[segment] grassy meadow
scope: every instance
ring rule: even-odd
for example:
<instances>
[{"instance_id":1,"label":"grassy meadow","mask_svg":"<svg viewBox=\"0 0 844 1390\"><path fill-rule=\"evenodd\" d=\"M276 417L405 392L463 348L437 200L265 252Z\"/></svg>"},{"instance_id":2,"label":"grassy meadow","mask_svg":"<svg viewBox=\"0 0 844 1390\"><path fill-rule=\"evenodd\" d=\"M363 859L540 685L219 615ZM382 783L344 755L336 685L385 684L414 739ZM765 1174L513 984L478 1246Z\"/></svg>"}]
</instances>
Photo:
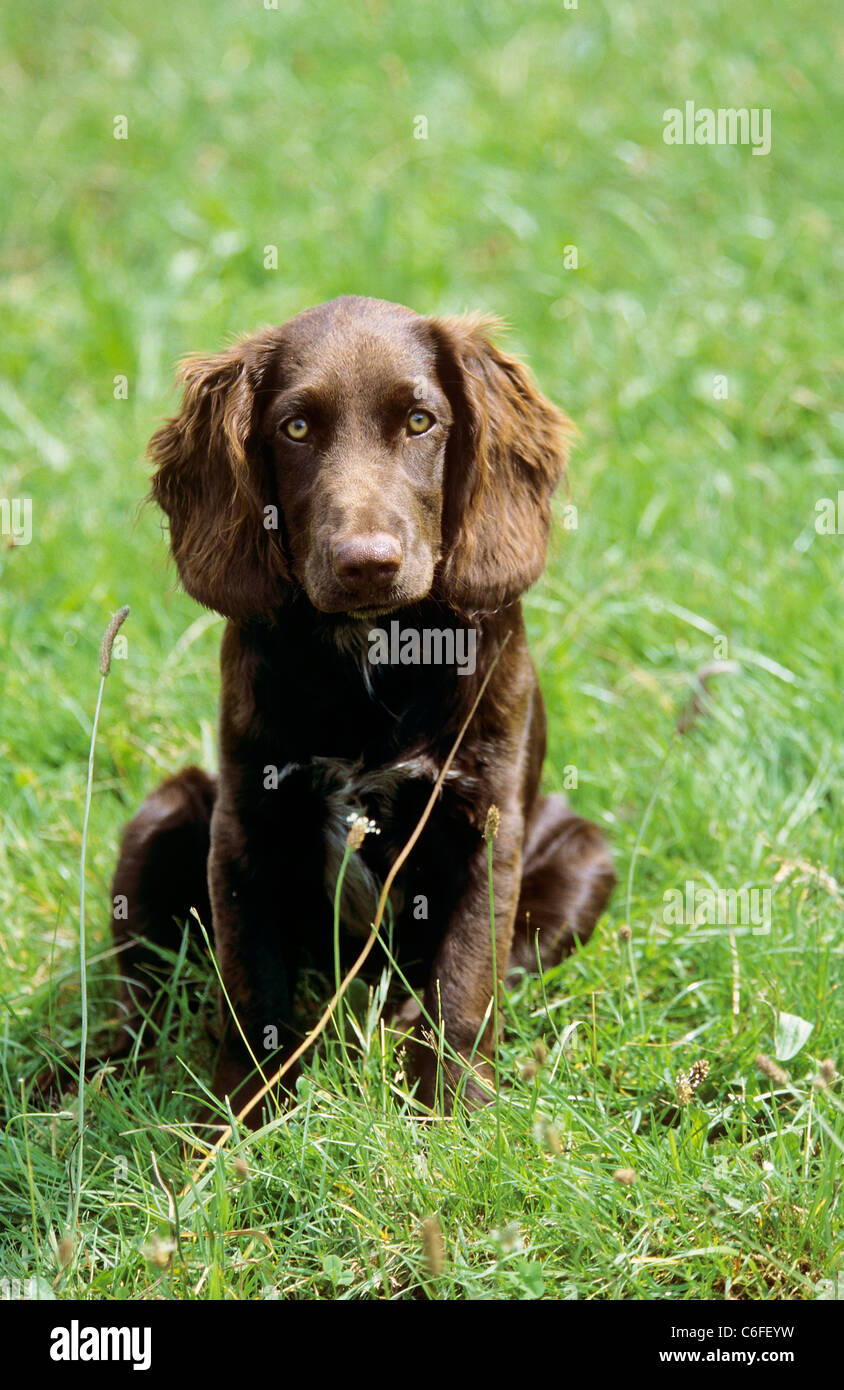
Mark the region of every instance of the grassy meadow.
<instances>
[{"instance_id":1,"label":"grassy meadow","mask_svg":"<svg viewBox=\"0 0 844 1390\"><path fill-rule=\"evenodd\" d=\"M790 8L711 0L676 7L608 0L460 3L376 0L340 8L324 0L52 5L35 0L0 19L3 126L0 381L0 693L0 1277L30 1297L109 1299L813 1299L844 1291L844 1072L842 758L844 475L840 138L844 22L821 0ZM394 1045L362 992L349 1063L329 1034L307 1067L293 1107L261 1135L238 1135L198 1179L185 1126L209 1077L215 987L212 970L192 955L175 963L169 1037L152 1069L100 1075L87 1091L81 1189L75 1105L45 1114L30 1086L50 1056L78 1053L81 1021L78 947L80 851L101 636L115 608L132 607L105 689L96 750L86 869L90 1056L107 1056L119 968L111 956L109 883L122 825L156 783L190 760L213 768L221 622L179 591L159 516L139 505L147 489L146 440L175 402L174 361L344 292L397 300L425 313L483 309L510 323L509 343L580 429L546 571L524 606L550 719L546 782L608 831L620 884L590 946L559 969L518 983L505 997L499 1101L470 1120L420 1120L404 1095ZM664 110L696 107L770 109L771 147L665 144ZM753 885L770 909L761 928L680 922L665 904L688 883L717 891ZM688 717L700 669L719 661L701 717ZM709 1067L696 1089L676 1082L700 1061ZM184 1195L173 1223L166 1188Z\"/></svg>"}]
</instances>

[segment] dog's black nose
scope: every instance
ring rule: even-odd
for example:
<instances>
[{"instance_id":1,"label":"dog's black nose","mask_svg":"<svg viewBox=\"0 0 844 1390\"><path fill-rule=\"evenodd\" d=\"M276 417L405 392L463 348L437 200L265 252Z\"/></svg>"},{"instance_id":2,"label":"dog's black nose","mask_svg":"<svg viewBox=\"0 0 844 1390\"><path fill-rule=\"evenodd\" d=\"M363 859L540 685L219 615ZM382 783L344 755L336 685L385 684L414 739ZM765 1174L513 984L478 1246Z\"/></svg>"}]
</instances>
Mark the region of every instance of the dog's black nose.
<instances>
[{"instance_id":1,"label":"dog's black nose","mask_svg":"<svg viewBox=\"0 0 844 1390\"><path fill-rule=\"evenodd\" d=\"M398 539L387 533L378 533L354 536L334 546L332 554L333 569L344 588L357 595L364 591L375 594L390 587L402 564L402 550Z\"/></svg>"}]
</instances>

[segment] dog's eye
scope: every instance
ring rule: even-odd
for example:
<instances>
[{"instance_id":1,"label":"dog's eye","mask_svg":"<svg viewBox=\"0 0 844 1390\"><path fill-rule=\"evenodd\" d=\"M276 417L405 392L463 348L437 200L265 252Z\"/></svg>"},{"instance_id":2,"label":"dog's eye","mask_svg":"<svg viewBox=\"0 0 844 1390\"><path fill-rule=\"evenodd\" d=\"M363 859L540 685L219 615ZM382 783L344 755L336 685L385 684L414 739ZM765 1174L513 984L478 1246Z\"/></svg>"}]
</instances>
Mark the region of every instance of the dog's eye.
<instances>
[{"instance_id":1,"label":"dog's eye","mask_svg":"<svg viewBox=\"0 0 844 1390\"><path fill-rule=\"evenodd\" d=\"M282 429L290 439L299 442L305 439L309 432L309 423L302 417L294 417L284 422Z\"/></svg>"},{"instance_id":2,"label":"dog's eye","mask_svg":"<svg viewBox=\"0 0 844 1390\"><path fill-rule=\"evenodd\" d=\"M434 422L433 418L428 412L421 410L415 410L408 416L408 429L411 434L419 435L428 431L432 426Z\"/></svg>"}]
</instances>

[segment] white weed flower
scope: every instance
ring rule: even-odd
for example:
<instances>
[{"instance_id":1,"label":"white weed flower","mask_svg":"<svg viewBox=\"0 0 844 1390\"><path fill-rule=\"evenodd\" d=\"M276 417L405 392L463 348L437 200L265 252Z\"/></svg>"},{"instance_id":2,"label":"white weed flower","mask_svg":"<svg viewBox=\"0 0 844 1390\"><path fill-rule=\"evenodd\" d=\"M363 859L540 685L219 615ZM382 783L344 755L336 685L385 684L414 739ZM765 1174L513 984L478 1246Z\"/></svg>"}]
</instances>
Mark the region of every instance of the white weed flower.
<instances>
[{"instance_id":1,"label":"white weed flower","mask_svg":"<svg viewBox=\"0 0 844 1390\"><path fill-rule=\"evenodd\" d=\"M364 839L367 834L377 835L381 833L379 828L374 820L368 818L364 815L353 811L347 816L346 820L350 827L347 837L347 846L354 851L362 846Z\"/></svg>"}]
</instances>

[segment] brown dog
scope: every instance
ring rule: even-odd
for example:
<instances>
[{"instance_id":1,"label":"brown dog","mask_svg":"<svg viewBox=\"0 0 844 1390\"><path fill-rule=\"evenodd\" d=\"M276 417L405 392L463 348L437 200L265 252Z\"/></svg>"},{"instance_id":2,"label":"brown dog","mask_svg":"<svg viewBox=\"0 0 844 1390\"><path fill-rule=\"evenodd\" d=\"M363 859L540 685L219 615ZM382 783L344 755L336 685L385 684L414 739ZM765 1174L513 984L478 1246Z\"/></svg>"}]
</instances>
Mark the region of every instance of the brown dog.
<instances>
[{"instance_id":1,"label":"brown dog","mask_svg":"<svg viewBox=\"0 0 844 1390\"><path fill-rule=\"evenodd\" d=\"M412 1047L422 1100L433 1103L440 1066L448 1105L462 1075L470 1101L484 1096L475 1076L489 1076L493 966L484 824L490 804L501 810L494 851L494 899L499 977L512 965L549 966L590 934L613 889L614 875L603 835L539 787L546 740L544 707L527 647L519 598L544 568L552 494L564 470L568 420L536 390L524 367L492 345L483 319L424 318L399 305L350 296L322 305L215 356L186 360L182 409L152 439L153 495L169 518L172 550L187 592L229 619L223 639L219 777L188 768L154 793L126 829L113 889L129 910L115 925L126 977L127 1037L131 1036L156 945L176 946L192 905L213 933L225 987L252 1050L265 1068L271 1049L294 1046L292 1000L301 960L332 968L332 902L349 822L361 814L379 827L350 859L342 896L343 945L357 950L372 921L378 886L412 830L481 682L510 634L431 817L392 892L392 951L427 1012ZM214 1090L231 1095L254 1068L247 1050L231 1026ZM424 1042L441 1029L446 1043L440 1057Z\"/></svg>"}]
</instances>

